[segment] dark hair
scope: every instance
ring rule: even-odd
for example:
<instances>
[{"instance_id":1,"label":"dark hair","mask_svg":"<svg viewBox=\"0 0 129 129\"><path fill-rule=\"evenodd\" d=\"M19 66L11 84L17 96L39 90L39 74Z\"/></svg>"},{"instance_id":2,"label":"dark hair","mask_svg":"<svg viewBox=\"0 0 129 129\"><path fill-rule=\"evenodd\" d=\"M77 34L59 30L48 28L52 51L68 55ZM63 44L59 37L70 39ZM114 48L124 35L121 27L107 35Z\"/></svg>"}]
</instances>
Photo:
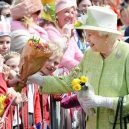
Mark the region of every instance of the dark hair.
<instances>
[{"instance_id":1,"label":"dark hair","mask_svg":"<svg viewBox=\"0 0 129 129\"><path fill-rule=\"evenodd\" d=\"M128 3L129 5L129 0L124 0L121 4L120 2L120 6L123 8L127 8L129 6Z\"/></svg>"},{"instance_id":2,"label":"dark hair","mask_svg":"<svg viewBox=\"0 0 129 129\"><path fill-rule=\"evenodd\" d=\"M10 6L12 4L13 0L0 0L3 1L9 4Z\"/></svg>"},{"instance_id":3,"label":"dark hair","mask_svg":"<svg viewBox=\"0 0 129 129\"><path fill-rule=\"evenodd\" d=\"M77 6L79 6L79 4L84 0L77 0Z\"/></svg>"}]
</instances>

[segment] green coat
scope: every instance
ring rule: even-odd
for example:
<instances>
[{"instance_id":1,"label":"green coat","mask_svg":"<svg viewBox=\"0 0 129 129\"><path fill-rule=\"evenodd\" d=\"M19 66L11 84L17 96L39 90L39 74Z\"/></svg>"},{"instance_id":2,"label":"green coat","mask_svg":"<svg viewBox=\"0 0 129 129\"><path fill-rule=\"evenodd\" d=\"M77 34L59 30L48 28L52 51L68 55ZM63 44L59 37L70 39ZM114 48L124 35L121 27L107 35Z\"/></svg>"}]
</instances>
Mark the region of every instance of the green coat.
<instances>
[{"instance_id":1,"label":"green coat","mask_svg":"<svg viewBox=\"0 0 129 129\"><path fill-rule=\"evenodd\" d=\"M86 75L89 79L89 83L94 87L95 93L95 94L107 97L113 97L114 101L114 110L101 107L96 109L96 112L94 116L88 116L87 119L87 129L112 129L113 124L114 120L114 117L117 105L118 96L124 96L124 115L125 115L129 114L129 45L123 42L119 42L117 46L109 56L105 59L102 58L98 52L95 52L90 49L86 52L78 68L73 69L69 75L65 77L60 78L51 76L43 77L44 81L43 86L40 87L40 92L43 93L62 93L69 92L73 91L71 87L71 82L74 78L79 77L82 75ZM119 128L120 127L116 128L119 129Z\"/></svg>"}]
</instances>

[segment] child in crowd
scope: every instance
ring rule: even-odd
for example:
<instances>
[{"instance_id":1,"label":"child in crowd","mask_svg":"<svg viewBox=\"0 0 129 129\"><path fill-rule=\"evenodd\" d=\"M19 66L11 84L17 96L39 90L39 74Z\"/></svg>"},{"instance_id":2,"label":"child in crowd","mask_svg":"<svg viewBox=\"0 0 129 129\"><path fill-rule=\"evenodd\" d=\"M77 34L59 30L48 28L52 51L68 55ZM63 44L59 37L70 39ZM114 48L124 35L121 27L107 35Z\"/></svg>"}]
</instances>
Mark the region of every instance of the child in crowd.
<instances>
[{"instance_id":1,"label":"child in crowd","mask_svg":"<svg viewBox=\"0 0 129 129\"><path fill-rule=\"evenodd\" d=\"M8 88L7 85L7 83L4 78L3 69L4 63L4 59L2 55L0 55L0 93L1 95L5 95L8 94L8 95L13 97L17 99L14 100L14 104L18 104L24 101L26 101L26 97L23 95L22 95L14 90L12 89L14 88ZM11 123L12 119L11 121L11 115L10 110L8 114L7 113L6 125L5 126L9 128L7 129L11 129ZM11 84L9 83L8 83L9 86Z\"/></svg>"},{"instance_id":2,"label":"child in crowd","mask_svg":"<svg viewBox=\"0 0 129 129\"><path fill-rule=\"evenodd\" d=\"M60 43L58 44L56 40L55 43L54 43L52 48L53 54L41 69L40 72L40 73L42 76L53 75L54 71L58 68L58 64L60 63L64 52L63 48L59 45ZM49 129L50 129L50 123L49 110L49 106L50 108L49 103L49 95L47 94L43 94L42 97L42 103L43 101L42 105L43 115L42 113L43 119L43 129L46 129L45 127L47 126L47 129Z\"/></svg>"},{"instance_id":3,"label":"child in crowd","mask_svg":"<svg viewBox=\"0 0 129 129\"><path fill-rule=\"evenodd\" d=\"M0 15L3 15L6 19L10 20L11 16L10 7L10 5L4 1L0 1Z\"/></svg>"},{"instance_id":4,"label":"child in crowd","mask_svg":"<svg viewBox=\"0 0 129 129\"><path fill-rule=\"evenodd\" d=\"M1 16L2 19L0 21L0 54L4 55L4 53L5 55L8 51L9 53L11 40L10 33L10 24L7 22L6 22L5 18Z\"/></svg>"},{"instance_id":5,"label":"child in crowd","mask_svg":"<svg viewBox=\"0 0 129 129\"><path fill-rule=\"evenodd\" d=\"M24 127L27 128L31 127L32 126L38 124L39 126L39 124L42 120L41 114L40 101L37 85L30 83L26 83L27 87L24 87L22 91L22 92L28 96L28 103L25 103L23 109L24 107L24 118L22 115L22 119L24 119ZM15 71L15 75L18 74L19 74L19 68L20 58L20 54L16 52L11 52L6 55L5 56L5 64L11 68L11 70L14 70ZM17 125L17 121L16 124L14 121L14 125L15 129L16 129ZM19 119L19 121L21 125L21 121ZM17 118L16 116L15 120L15 122ZM29 116L29 120L28 122L28 118Z\"/></svg>"}]
</instances>

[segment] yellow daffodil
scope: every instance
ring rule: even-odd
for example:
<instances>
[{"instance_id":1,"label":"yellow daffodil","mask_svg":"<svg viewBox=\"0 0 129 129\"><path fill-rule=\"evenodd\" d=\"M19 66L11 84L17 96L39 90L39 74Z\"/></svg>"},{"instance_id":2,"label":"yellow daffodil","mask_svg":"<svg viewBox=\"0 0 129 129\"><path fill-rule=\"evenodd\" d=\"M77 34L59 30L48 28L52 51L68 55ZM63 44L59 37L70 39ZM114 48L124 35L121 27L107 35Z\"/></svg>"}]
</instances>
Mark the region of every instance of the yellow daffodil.
<instances>
[{"instance_id":1,"label":"yellow daffodil","mask_svg":"<svg viewBox=\"0 0 129 129\"><path fill-rule=\"evenodd\" d=\"M75 84L72 86L73 90L77 91L81 90L81 85L79 84Z\"/></svg>"},{"instance_id":2,"label":"yellow daffodil","mask_svg":"<svg viewBox=\"0 0 129 129\"><path fill-rule=\"evenodd\" d=\"M82 76L80 77L81 83L86 83L88 81L88 77L84 76Z\"/></svg>"},{"instance_id":3,"label":"yellow daffodil","mask_svg":"<svg viewBox=\"0 0 129 129\"><path fill-rule=\"evenodd\" d=\"M76 21L74 24L75 27L78 27L82 25L82 23L80 21Z\"/></svg>"},{"instance_id":4,"label":"yellow daffodil","mask_svg":"<svg viewBox=\"0 0 129 129\"><path fill-rule=\"evenodd\" d=\"M86 82L88 82L88 77L84 76L79 77L81 78L76 78L72 80L71 85L72 83L72 88L74 91L78 91L82 89L82 87L84 87Z\"/></svg>"},{"instance_id":5,"label":"yellow daffodil","mask_svg":"<svg viewBox=\"0 0 129 129\"><path fill-rule=\"evenodd\" d=\"M77 79L73 79L72 83L71 81L72 85L80 84L80 79L76 78Z\"/></svg>"}]
</instances>

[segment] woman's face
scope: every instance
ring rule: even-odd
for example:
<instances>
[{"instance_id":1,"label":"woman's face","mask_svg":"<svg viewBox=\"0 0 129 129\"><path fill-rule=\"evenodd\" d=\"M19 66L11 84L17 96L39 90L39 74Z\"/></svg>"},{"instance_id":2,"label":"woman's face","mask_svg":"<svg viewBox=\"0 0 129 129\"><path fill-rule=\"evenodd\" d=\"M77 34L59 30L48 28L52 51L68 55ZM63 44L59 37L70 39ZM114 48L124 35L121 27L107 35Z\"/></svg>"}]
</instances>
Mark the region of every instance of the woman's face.
<instances>
[{"instance_id":1,"label":"woman's face","mask_svg":"<svg viewBox=\"0 0 129 129\"><path fill-rule=\"evenodd\" d=\"M83 12L87 12L87 7L91 6L91 1L89 0L85 0L81 1L82 2L78 5L78 9Z\"/></svg>"},{"instance_id":2,"label":"woman's face","mask_svg":"<svg viewBox=\"0 0 129 129\"><path fill-rule=\"evenodd\" d=\"M11 38L8 36L3 36L1 37L0 38L0 54L4 55L5 54L10 50L10 48Z\"/></svg>"},{"instance_id":3,"label":"woman's face","mask_svg":"<svg viewBox=\"0 0 129 129\"><path fill-rule=\"evenodd\" d=\"M6 8L2 9L1 15L5 16L6 18L11 17L11 13L10 8Z\"/></svg>"},{"instance_id":4,"label":"woman's face","mask_svg":"<svg viewBox=\"0 0 129 129\"><path fill-rule=\"evenodd\" d=\"M129 15L127 11L123 9L120 14L121 18L121 20L123 24L128 26L129 24Z\"/></svg>"},{"instance_id":5,"label":"woman's face","mask_svg":"<svg viewBox=\"0 0 129 129\"><path fill-rule=\"evenodd\" d=\"M73 7L69 8L64 9L57 13L57 17L59 26L62 28L65 24L69 23L70 24L74 24L76 16L77 13L75 8Z\"/></svg>"},{"instance_id":6,"label":"woman's face","mask_svg":"<svg viewBox=\"0 0 129 129\"><path fill-rule=\"evenodd\" d=\"M42 69L40 71L42 75L49 75L53 73L58 67L59 62L60 63L62 56L51 56L47 62L46 61L45 65L43 65Z\"/></svg>"},{"instance_id":7,"label":"woman's face","mask_svg":"<svg viewBox=\"0 0 129 129\"><path fill-rule=\"evenodd\" d=\"M94 31L87 30L86 33L86 39L90 46L92 50L98 52L102 52L103 48L105 44L106 38L108 37L104 36L100 36L98 32Z\"/></svg>"},{"instance_id":8,"label":"woman's face","mask_svg":"<svg viewBox=\"0 0 129 129\"><path fill-rule=\"evenodd\" d=\"M19 69L20 57L14 57L9 59L4 63L12 69L10 70L13 70L17 73L19 73Z\"/></svg>"}]
</instances>

